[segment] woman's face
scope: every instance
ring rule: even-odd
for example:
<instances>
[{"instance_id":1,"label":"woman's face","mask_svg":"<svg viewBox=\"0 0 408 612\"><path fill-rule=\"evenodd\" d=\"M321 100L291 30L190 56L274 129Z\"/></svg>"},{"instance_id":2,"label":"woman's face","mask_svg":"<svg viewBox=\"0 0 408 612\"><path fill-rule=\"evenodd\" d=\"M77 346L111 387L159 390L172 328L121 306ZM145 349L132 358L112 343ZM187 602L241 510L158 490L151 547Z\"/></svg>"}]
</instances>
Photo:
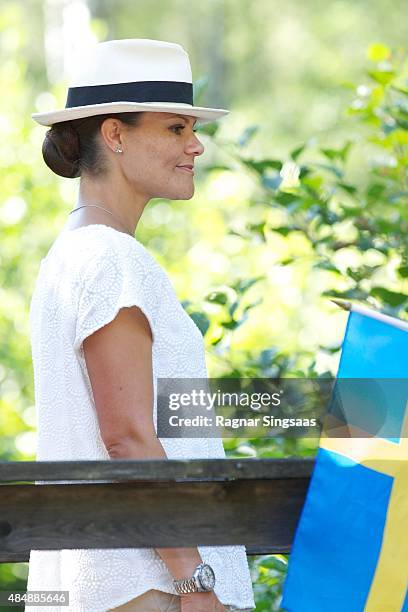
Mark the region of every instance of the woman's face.
<instances>
[{"instance_id":1,"label":"woman's face","mask_svg":"<svg viewBox=\"0 0 408 612\"><path fill-rule=\"evenodd\" d=\"M203 153L204 147L193 131L196 117L162 112L142 112L140 122L136 127L125 126L119 137L122 144L123 154L117 156L126 179L137 193L149 198L190 199L194 193L194 174L178 167L185 164L195 166L195 158Z\"/></svg>"}]
</instances>

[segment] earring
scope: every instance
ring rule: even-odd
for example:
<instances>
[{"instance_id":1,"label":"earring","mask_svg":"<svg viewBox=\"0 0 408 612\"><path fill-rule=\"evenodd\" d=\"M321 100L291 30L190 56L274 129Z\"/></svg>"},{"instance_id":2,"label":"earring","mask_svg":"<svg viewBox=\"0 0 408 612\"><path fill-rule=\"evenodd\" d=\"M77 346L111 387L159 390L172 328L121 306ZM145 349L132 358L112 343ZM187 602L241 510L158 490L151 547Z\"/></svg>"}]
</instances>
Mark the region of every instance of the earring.
<instances>
[{"instance_id":1,"label":"earring","mask_svg":"<svg viewBox=\"0 0 408 612\"><path fill-rule=\"evenodd\" d=\"M123 152L122 148L118 145L116 145L116 147L115 152L117 153L121 153Z\"/></svg>"}]
</instances>

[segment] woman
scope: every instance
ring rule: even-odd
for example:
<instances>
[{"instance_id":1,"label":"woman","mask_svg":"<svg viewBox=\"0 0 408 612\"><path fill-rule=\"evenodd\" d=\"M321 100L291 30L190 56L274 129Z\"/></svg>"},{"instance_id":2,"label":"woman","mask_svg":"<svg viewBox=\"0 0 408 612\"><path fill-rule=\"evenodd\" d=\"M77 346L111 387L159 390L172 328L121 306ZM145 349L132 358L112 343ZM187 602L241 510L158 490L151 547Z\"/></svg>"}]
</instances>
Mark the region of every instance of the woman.
<instances>
[{"instance_id":1,"label":"woman","mask_svg":"<svg viewBox=\"0 0 408 612\"><path fill-rule=\"evenodd\" d=\"M225 457L221 439L157 439L156 378L203 378L207 376L202 335L178 301L167 274L134 235L139 220L150 198L191 199L194 189L192 166L205 149L193 132L196 119L206 122L225 115L228 111L193 106L191 70L188 55L180 45L147 39L127 39L98 43L86 61L82 62L68 92L66 109L32 115L40 124L50 126L43 144L43 158L52 171L64 177L80 177L79 201L42 263L30 306L30 320L38 428L37 460L79 460ZM108 610L135 612L220 612L224 610L251 610L255 606L244 545L222 547L31 551L27 590L69 590L70 607L51 607L53 611L104 612Z\"/></svg>"}]
</instances>

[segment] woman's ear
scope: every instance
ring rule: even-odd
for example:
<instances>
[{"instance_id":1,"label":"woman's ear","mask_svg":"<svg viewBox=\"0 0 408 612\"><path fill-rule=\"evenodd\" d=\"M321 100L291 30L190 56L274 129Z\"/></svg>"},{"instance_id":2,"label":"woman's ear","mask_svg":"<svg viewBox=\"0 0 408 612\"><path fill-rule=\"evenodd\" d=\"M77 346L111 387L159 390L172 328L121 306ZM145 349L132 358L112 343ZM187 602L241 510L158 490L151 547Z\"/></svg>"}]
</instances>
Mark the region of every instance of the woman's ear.
<instances>
[{"instance_id":1,"label":"woman's ear","mask_svg":"<svg viewBox=\"0 0 408 612\"><path fill-rule=\"evenodd\" d=\"M123 124L118 119L111 117L113 118L107 118L101 125L100 132L101 130L101 136L104 143L112 152L116 152L117 147L122 148L121 135L123 128Z\"/></svg>"}]
</instances>

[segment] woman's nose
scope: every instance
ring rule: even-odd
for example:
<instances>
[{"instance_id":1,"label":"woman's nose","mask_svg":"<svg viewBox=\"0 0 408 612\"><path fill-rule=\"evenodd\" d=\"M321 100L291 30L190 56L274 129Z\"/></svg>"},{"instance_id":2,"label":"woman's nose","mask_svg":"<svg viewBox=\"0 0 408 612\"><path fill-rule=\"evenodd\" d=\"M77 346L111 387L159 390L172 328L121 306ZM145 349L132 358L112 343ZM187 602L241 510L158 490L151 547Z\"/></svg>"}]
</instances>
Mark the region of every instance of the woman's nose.
<instances>
[{"instance_id":1,"label":"woman's nose","mask_svg":"<svg viewBox=\"0 0 408 612\"><path fill-rule=\"evenodd\" d=\"M196 155L200 155L204 152L205 148L201 141L196 137L194 133L193 133L186 146L186 151L190 153L194 153Z\"/></svg>"}]
</instances>

